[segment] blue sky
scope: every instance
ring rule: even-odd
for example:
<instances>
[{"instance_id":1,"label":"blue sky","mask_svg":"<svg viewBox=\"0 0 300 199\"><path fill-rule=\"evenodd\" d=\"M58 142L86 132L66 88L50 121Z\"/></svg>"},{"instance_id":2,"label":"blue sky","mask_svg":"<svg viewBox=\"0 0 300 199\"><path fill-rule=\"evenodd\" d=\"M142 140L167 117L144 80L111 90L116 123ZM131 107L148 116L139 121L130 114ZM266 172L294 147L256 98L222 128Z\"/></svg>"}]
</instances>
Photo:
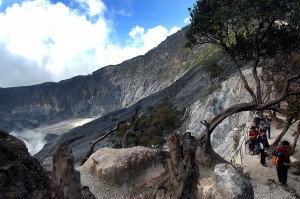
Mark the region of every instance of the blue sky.
<instances>
[{"instance_id":1,"label":"blue sky","mask_svg":"<svg viewBox=\"0 0 300 199\"><path fill-rule=\"evenodd\" d=\"M169 36L188 24L189 13L187 8L193 6L194 0L78 0L28 0L24 1L16 0L0 0L0 87L8 87L30 85L50 81L58 81L76 76L89 74L102 67L112 64L118 64L126 60L145 53L155 47Z\"/></svg>"}]
</instances>

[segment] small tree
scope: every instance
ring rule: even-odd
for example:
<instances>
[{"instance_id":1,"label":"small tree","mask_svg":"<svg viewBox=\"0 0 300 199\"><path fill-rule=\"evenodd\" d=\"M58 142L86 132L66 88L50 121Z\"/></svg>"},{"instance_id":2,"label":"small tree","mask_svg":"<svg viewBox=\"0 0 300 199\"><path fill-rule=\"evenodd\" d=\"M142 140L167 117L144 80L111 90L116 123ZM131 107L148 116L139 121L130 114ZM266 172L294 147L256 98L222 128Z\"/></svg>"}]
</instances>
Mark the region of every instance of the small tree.
<instances>
[{"instance_id":1,"label":"small tree","mask_svg":"<svg viewBox=\"0 0 300 199\"><path fill-rule=\"evenodd\" d=\"M217 60L210 60L212 61L208 61L208 62L205 66L204 64L204 69L209 73L210 81L212 85L215 83L215 79L220 76L220 75L223 71L224 70L222 66L222 65L219 64L215 61Z\"/></svg>"},{"instance_id":2,"label":"small tree","mask_svg":"<svg viewBox=\"0 0 300 199\"><path fill-rule=\"evenodd\" d=\"M206 137L208 140L211 134L218 124L227 117L238 112L255 110L259 111L272 108L275 105L281 102L289 96L300 94L300 90L290 90L291 83L300 77L299 70L289 74L288 75L278 95L271 99L267 100L263 98L263 94L261 79L258 74L258 68L261 67L262 58L274 57L276 54L284 52L291 52L298 48L299 44L299 19L300 1L269 0L268 1L252 0L233 1L229 0L222 1L214 0L198 0L190 10L191 22L190 28L187 33L188 42L187 46L191 47L208 43L216 45L222 49L226 53L233 63L245 88L251 97L251 102L236 104L224 110L216 116L208 121L203 122L207 130ZM252 76L256 84L255 89L252 89L243 74L241 69L245 62L252 64ZM209 140L207 144L210 145Z\"/></svg>"}]
</instances>

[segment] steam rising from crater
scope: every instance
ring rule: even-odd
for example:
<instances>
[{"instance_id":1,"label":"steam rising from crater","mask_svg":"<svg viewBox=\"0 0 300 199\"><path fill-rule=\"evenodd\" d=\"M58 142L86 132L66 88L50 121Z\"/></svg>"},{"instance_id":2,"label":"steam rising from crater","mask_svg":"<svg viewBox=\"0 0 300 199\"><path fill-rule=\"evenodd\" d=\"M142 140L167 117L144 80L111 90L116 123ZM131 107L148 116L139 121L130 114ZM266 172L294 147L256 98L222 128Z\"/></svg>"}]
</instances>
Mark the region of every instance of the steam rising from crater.
<instances>
[{"instance_id":1,"label":"steam rising from crater","mask_svg":"<svg viewBox=\"0 0 300 199\"><path fill-rule=\"evenodd\" d=\"M65 133L74 128L85 124L97 118L98 117L93 117L89 118L83 118L70 120L62 121L58 123L52 125L44 126L37 128L33 130L25 129L21 131L12 131L10 134L22 140L26 145L30 154L33 155L40 151L46 143L47 141L43 138L49 133L59 135Z\"/></svg>"},{"instance_id":2,"label":"steam rising from crater","mask_svg":"<svg viewBox=\"0 0 300 199\"><path fill-rule=\"evenodd\" d=\"M12 131L10 134L20 139L25 143L27 148L28 148L28 152L32 155L36 154L37 152L41 150L46 143L46 139L45 141L44 139L46 135L40 132L38 132L30 130L25 130L21 131Z\"/></svg>"}]
</instances>

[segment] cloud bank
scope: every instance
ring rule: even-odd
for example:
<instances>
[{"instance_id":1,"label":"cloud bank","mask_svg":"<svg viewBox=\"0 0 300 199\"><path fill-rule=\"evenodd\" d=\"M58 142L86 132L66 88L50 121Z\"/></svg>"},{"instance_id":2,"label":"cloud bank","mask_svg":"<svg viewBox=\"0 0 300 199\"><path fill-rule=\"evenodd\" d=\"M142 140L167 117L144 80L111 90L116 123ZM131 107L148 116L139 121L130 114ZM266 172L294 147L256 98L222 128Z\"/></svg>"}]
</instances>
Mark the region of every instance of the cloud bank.
<instances>
[{"instance_id":1,"label":"cloud bank","mask_svg":"<svg viewBox=\"0 0 300 199\"><path fill-rule=\"evenodd\" d=\"M75 0L67 6L59 2L54 4L47 0L40 0L38 1L22 1L11 5L5 8L0 14L0 87L8 87L30 85L50 81L58 81L78 75L88 74L104 66L121 63L123 61L145 53L155 47L170 35L181 29L175 26L169 30L162 26L158 26L146 30L142 27L138 25L131 30L128 34L125 47L113 40L115 32L113 22L105 18L106 7L100 0Z\"/></svg>"}]
</instances>

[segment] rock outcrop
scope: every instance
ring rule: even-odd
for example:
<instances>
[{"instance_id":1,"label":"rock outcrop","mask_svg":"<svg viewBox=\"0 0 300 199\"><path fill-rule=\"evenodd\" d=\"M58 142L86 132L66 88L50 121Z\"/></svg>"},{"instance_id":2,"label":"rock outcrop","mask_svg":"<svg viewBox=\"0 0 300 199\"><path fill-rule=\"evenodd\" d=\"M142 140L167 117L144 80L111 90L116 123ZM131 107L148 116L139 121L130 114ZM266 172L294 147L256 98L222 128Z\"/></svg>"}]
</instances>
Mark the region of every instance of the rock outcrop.
<instances>
[{"instance_id":1,"label":"rock outcrop","mask_svg":"<svg viewBox=\"0 0 300 199\"><path fill-rule=\"evenodd\" d=\"M0 131L0 198L16 198L45 199L50 198L50 181L49 177L40 164L38 160L34 158L29 154L24 142L23 142L15 137L10 135L6 132Z\"/></svg>"},{"instance_id":2,"label":"rock outcrop","mask_svg":"<svg viewBox=\"0 0 300 199\"><path fill-rule=\"evenodd\" d=\"M78 169L81 174L81 181L83 185L89 185L92 193L98 198L109 198L113 199L126 198L130 198L131 191L134 186L139 184L148 182L152 180L154 181L165 172L166 157L167 153L160 150L141 147L132 147L134 148L119 149L103 148L98 150Z\"/></svg>"},{"instance_id":3,"label":"rock outcrop","mask_svg":"<svg viewBox=\"0 0 300 199\"><path fill-rule=\"evenodd\" d=\"M199 194L202 198L211 199L221 199L225 198L236 199L253 199L254 197L253 187L249 179L240 171L239 171L230 164L218 164L215 168L213 174L210 178L203 178L200 180L198 190L199 190Z\"/></svg>"},{"instance_id":4,"label":"rock outcrop","mask_svg":"<svg viewBox=\"0 0 300 199\"><path fill-rule=\"evenodd\" d=\"M95 199L95 197L89 190L89 186L81 186L80 181L80 173L74 169L74 163L72 154L70 150L67 146L63 146L56 151L58 151L53 158L54 162L53 163L54 166L53 173L45 171L38 160L32 157L29 153L24 142L13 136L3 131L0 131L0 199L50 199L54 198L69 199ZM76 186L76 190L70 189Z\"/></svg>"},{"instance_id":5,"label":"rock outcrop","mask_svg":"<svg viewBox=\"0 0 300 199\"><path fill-rule=\"evenodd\" d=\"M201 178L197 184L197 174L195 173L193 157L193 140L189 139L189 135L180 143L177 136L170 136L170 145L169 152L141 147L118 149L104 148L97 151L87 160L85 164L78 169L81 174L81 180L84 185L90 185L92 193L98 198L108 198L115 199L122 198L127 199L132 198L136 199L159 198L163 199L184 198L194 198L219 199L223 198L240 199L253 199L254 195L253 188L249 178L244 175L242 169L237 169L227 163L221 164L217 164L211 176L206 178Z\"/></svg>"}]
</instances>

